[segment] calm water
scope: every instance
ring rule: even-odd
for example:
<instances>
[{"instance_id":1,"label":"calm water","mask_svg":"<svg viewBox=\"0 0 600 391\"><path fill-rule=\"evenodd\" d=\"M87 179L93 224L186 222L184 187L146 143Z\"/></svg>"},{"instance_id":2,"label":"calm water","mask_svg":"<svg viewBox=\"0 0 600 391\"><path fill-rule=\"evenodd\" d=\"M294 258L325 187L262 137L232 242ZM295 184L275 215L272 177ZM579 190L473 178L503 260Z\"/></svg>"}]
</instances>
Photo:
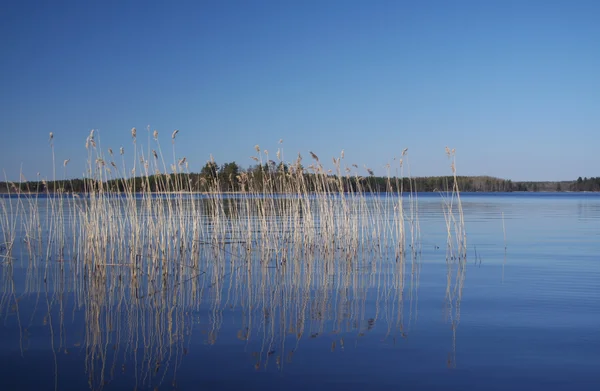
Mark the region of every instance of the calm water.
<instances>
[{"instance_id":1,"label":"calm water","mask_svg":"<svg viewBox=\"0 0 600 391\"><path fill-rule=\"evenodd\" d=\"M163 292L138 304L125 294L112 293L78 280L76 274L61 272L56 262L44 270L31 270L21 258L3 266L0 337L0 373L3 389L36 390L134 389L167 390L227 389L356 390L392 388L474 390L600 390L600 194L462 194L468 239L468 257L464 274L447 265L445 253L446 229L438 195L420 195L421 251L407 260L400 270L396 261L359 263L346 270L283 275L276 268L266 267L251 272L234 267L233 261L223 265L222 278L211 280L208 272L173 283L173 291Z\"/></svg>"}]
</instances>

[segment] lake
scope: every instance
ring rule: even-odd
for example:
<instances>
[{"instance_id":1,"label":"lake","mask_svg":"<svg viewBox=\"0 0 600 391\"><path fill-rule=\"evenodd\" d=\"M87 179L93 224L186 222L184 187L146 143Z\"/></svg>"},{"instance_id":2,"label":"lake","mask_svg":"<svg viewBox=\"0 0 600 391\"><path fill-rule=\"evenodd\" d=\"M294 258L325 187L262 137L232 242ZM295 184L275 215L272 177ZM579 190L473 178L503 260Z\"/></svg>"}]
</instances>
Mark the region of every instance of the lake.
<instances>
[{"instance_id":1,"label":"lake","mask_svg":"<svg viewBox=\"0 0 600 391\"><path fill-rule=\"evenodd\" d=\"M168 200L149 213L141 212L121 223L118 205L89 234L85 224L95 224L94 215L75 224L69 218L86 202L69 199L59 208L44 198L23 202L21 216L14 228L15 244L10 254L0 247L2 266L0 313L0 375L4 389L35 390L118 390L275 389L298 390L433 389L460 390L600 390L600 193L462 193L467 258L448 251L447 240L456 243L456 232L448 228L439 194L418 194L415 204L406 199L406 248L399 254L392 209L368 196L364 203L370 214L357 226L343 214L363 210L345 206L325 219L322 212L311 234L296 231L311 210L306 209L293 218L266 214L257 224L242 219L214 222L207 213L199 226L194 219L196 206L180 199L181 221L125 240L102 230L105 225L122 224L121 235L137 224L145 226L173 214ZM35 246L32 231L44 235L60 227L63 236ZM122 253L136 246L136 240L149 250L125 262ZM219 233L218 241L182 238L192 228L208 238ZM32 223L45 222L56 209L65 215L39 229ZM220 217L244 207L242 201L218 211ZM273 245L250 249L237 243L267 241ZM8 198L5 202L5 232L11 221ZM375 238L374 244L353 244L356 238ZM322 227L337 232L330 242ZM196 250L197 258L183 256L188 248ZM314 253L307 251L315 243L321 243ZM302 246L293 247L291 240L302 240ZM338 209L335 198L326 206ZM103 239L109 246L97 247Z\"/></svg>"}]
</instances>

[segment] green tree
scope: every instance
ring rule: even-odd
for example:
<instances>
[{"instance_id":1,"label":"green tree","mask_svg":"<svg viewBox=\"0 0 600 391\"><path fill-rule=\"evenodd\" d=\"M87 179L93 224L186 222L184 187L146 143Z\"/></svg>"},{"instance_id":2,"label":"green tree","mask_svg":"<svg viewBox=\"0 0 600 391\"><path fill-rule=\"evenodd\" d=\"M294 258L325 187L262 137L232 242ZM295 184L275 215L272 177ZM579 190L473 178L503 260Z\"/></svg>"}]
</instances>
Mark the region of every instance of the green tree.
<instances>
[{"instance_id":1,"label":"green tree","mask_svg":"<svg viewBox=\"0 0 600 391\"><path fill-rule=\"evenodd\" d=\"M212 161L208 161L202 169L200 174L206 179L216 179L218 174L218 166L216 162Z\"/></svg>"},{"instance_id":2,"label":"green tree","mask_svg":"<svg viewBox=\"0 0 600 391\"><path fill-rule=\"evenodd\" d=\"M234 191L237 190L237 181L236 177L239 175L240 169L236 162L232 162L228 163L222 164L219 174L221 181L225 188L225 190L230 190Z\"/></svg>"}]
</instances>

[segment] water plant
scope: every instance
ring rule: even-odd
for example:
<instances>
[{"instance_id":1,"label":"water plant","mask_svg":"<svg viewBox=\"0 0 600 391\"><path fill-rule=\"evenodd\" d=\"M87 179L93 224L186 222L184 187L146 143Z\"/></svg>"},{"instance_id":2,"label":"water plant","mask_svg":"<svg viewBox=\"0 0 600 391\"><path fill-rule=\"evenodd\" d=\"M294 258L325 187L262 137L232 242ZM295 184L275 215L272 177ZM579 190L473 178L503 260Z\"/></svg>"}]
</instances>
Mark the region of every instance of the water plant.
<instances>
[{"instance_id":1,"label":"water plant","mask_svg":"<svg viewBox=\"0 0 600 391\"><path fill-rule=\"evenodd\" d=\"M74 346L64 331L65 293L74 294L75 305L84 310L86 333L80 346L85 346L90 387L97 390L114 375L117 355L130 356L140 385L163 379L172 364L176 368L187 349L185 335L189 335L194 313L204 301L211 306L210 320L205 323L206 343L213 344L217 339L225 308L243 308L244 317L237 337L246 342L261 340L254 357L256 368L265 368L274 361L279 369L290 359L303 338L330 335L332 350L344 348L344 340L337 333L354 331L358 339L383 320L387 326L386 340L404 336L416 314L421 248L420 222L416 182L412 181L407 149L387 167L386 193L378 195L372 183L373 169L347 163L344 151L334 158L329 169L313 151L307 164L299 153L292 162L284 160L282 139L273 160L268 152L255 145L256 168L228 178L227 185L222 183L212 156L208 159L206 175L198 177L190 172L187 158L176 155L177 129L171 133L172 163L167 166L156 129L148 137L146 148L139 144L137 128L131 128L131 153L121 146L118 155L110 148L102 150L99 132L92 130L86 138L87 160L83 194L66 194L68 159L64 161L64 181L57 181L54 168L52 181L42 180L43 192L23 191L23 184L13 185L8 197L0 198L0 227L3 242L0 254L6 262L3 306L17 302L12 273L15 244L28 271L26 289L30 292L45 292L47 314L44 320L51 325L52 349L55 354ZM455 182L442 196L447 232L447 301L453 317L454 334L458 323L466 257L466 231L455 165L455 153L448 150ZM363 303L370 294L375 296L375 313L367 316ZM408 291L408 319L405 323L404 301ZM50 133L50 145L54 162L54 134Z\"/></svg>"}]
</instances>

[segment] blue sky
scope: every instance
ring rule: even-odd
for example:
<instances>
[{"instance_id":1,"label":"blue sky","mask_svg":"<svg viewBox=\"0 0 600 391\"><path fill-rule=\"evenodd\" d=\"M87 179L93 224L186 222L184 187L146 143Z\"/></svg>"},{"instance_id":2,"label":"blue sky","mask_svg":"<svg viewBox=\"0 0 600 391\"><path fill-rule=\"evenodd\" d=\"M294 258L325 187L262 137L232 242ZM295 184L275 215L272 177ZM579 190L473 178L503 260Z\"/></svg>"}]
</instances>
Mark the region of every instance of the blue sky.
<instances>
[{"instance_id":1,"label":"blue sky","mask_svg":"<svg viewBox=\"0 0 600 391\"><path fill-rule=\"evenodd\" d=\"M0 167L10 179L18 179L20 170L30 180L38 173L50 177L52 162L47 133L54 132L57 163L69 158L69 176L81 176L85 167L85 140L91 129L97 129L103 147L131 149L130 129L135 126L144 138L147 126L160 132L162 147L170 150L170 133L179 128L176 149L178 157L187 157L192 171L199 171L212 153L218 163L234 161L245 167L251 164L255 143L274 154L283 138L284 157L290 160L300 151L306 158L311 150L328 162L344 148L347 164L365 165L382 175L386 164L408 147L412 175L445 175L451 173L443 147L456 148L458 174L498 176L515 180L567 180L600 174L600 1L507 1L360 1L356 0L302 1L19 1L7 0L0 7L0 133Z\"/></svg>"}]
</instances>

